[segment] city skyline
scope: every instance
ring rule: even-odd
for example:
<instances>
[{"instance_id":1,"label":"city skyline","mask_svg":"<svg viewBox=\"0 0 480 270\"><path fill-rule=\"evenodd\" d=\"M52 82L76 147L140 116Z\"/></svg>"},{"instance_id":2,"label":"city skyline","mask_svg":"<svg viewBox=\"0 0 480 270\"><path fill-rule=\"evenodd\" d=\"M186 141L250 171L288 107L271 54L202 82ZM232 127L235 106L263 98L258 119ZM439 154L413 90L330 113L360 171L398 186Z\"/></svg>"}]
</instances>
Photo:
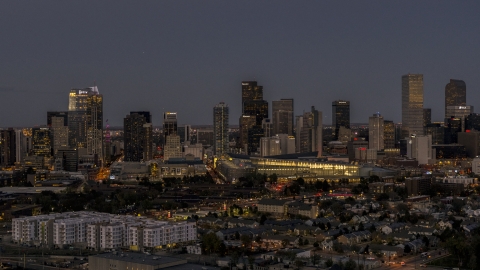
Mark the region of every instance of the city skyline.
<instances>
[{"instance_id":1,"label":"city skyline","mask_svg":"<svg viewBox=\"0 0 480 270\"><path fill-rule=\"evenodd\" d=\"M264 88L264 99L270 102L284 98L294 98L295 117L314 106L323 113L323 124L331 124L330 103L335 100L351 100L351 123L367 123L370 115L379 111L388 121L401 122L401 76L410 73L424 74L424 107L432 109L432 121L443 121L445 85L452 79L462 80L468 85L466 105L478 106L480 79L476 75L480 53L475 49L480 41L480 35L470 26L478 24L480 20L474 12L480 4L474 2L458 3L426 1L415 4L415 10L403 3L313 3L309 5L279 1L274 4L253 2L231 3L212 2L204 3L161 3L145 1L143 5L135 5L125 2L112 5L87 1L79 3L31 2L27 9L22 4L11 2L2 4L0 22L9 26L2 30L10 38L3 43L0 55L4 61L0 74L0 114L5 115L14 114L16 118L4 117L0 118L0 128L45 125L44 111L66 111L65 102L67 93L73 88L91 86L95 79L105 98L104 120L109 119L110 126L121 126L124 117L129 111L148 110L154 117L153 126L161 126L161 115L169 110L179 112L179 124L211 124L213 120L209 109L221 101L230 104L230 125L236 125L241 114L240 94L238 90L238 81L257 80ZM70 17L89 15L87 20L69 20Z\"/></svg>"}]
</instances>

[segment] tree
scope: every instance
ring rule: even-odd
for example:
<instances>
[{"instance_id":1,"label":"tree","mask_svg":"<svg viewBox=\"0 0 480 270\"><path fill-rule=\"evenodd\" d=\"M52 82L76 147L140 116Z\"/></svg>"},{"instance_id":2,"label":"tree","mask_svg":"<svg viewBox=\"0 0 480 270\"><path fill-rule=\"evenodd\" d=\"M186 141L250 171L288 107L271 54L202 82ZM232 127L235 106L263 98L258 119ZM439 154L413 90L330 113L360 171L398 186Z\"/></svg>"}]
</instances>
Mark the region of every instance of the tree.
<instances>
[{"instance_id":1,"label":"tree","mask_svg":"<svg viewBox=\"0 0 480 270\"><path fill-rule=\"evenodd\" d=\"M331 267L333 264L333 260L330 258L325 261L325 266L327 267Z\"/></svg>"},{"instance_id":2,"label":"tree","mask_svg":"<svg viewBox=\"0 0 480 270\"><path fill-rule=\"evenodd\" d=\"M202 247L205 251L206 253L210 254L219 250L221 242L215 233L212 232L212 233L205 234L202 238Z\"/></svg>"},{"instance_id":3,"label":"tree","mask_svg":"<svg viewBox=\"0 0 480 270\"><path fill-rule=\"evenodd\" d=\"M356 262L351 259L350 259L345 263L344 268L344 270L355 270L357 265Z\"/></svg>"},{"instance_id":4,"label":"tree","mask_svg":"<svg viewBox=\"0 0 480 270\"><path fill-rule=\"evenodd\" d=\"M242 245L246 248L251 248L251 245L252 241L248 235L241 235L240 239L242 243Z\"/></svg>"},{"instance_id":5,"label":"tree","mask_svg":"<svg viewBox=\"0 0 480 270\"><path fill-rule=\"evenodd\" d=\"M281 241L282 247L286 248L284 247L287 247L290 243L290 241L288 239L284 239Z\"/></svg>"},{"instance_id":6,"label":"tree","mask_svg":"<svg viewBox=\"0 0 480 270\"><path fill-rule=\"evenodd\" d=\"M389 195L385 193L382 193L378 195L376 199L378 201L385 201L389 199Z\"/></svg>"},{"instance_id":7,"label":"tree","mask_svg":"<svg viewBox=\"0 0 480 270\"><path fill-rule=\"evenodd\" d=\"M411 251L411 247L409 245L405 245L404 252L406 253L410 253Z\"/></svg>"},{"instance_id":8,"label":"tree","mask_svg":"<svg viewBox=\"0 0 480 270\"><path fill-rule=\"evenodd\" d=\"M304 186L305 184L305 180L301 177L300 176L297 180L297 182L300 186Z\"/></svg>"},{"instance_id":9,"label":"tree","mask_svg":"<svg viewBox=\"0 0 480 270\"><path fill-rule=\"evenodd\" d=\"M264 225L264 224L267 219L268 218L264 215L266 214L262 214L260 220L260 225Z\"/></svg>"},{"instance_id":10,"label":"tree","mask_svg":"<svg viewBox=\"0 0 480 270\"><path fill-rule=\"evenodd\" d=\"M305 239L303 243L304 245L308 245L309 244L309 240L307 239Z\"/></svg>"}]
</instances>

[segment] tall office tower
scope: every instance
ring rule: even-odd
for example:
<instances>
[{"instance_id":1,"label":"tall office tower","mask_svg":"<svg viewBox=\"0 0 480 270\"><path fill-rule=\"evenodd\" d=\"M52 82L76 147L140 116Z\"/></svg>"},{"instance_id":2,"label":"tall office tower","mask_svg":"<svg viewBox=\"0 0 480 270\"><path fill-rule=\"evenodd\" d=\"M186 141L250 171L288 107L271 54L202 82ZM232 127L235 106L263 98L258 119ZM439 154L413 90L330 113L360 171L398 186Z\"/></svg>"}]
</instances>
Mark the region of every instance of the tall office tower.
<instances>
[{"instance_id":1,"label":"tall office tower","mask_svg":"<svg viewBox=\"0 0 480 270\"><path fill-rule=\"evenodd\" d=\"M16 140L15 138L16 144L16 162L23 162L24 158L32 151L32 131L31 127L26 129L20 129L15 131L16 135Z\"/></svg>"},{"instance_id":2,"label":"tall office tower","mask_svg":"<svg viewBox=\"0 0 480 270\"><path fill-rule=\"evenodd\" d=\"M281 153L282 155L289 154L294 154L295 152L295 138L294 136L290 136L287 134L277 134L276 137L278 137L280 140L280 145Z\"/></svg>"},{"instance_id":3,"label":"tall office tower","mask_svg":"<svg viewBox=\"0 0 480 270\"><path fill-rule=\"evenodd\" d=\"M431 123L426 126L424 130L425 135L430 135L432 138L432 144L435 145L440 144L444 144L444 133L445 127L443 123Z\"/></svg>"},{"instance_id":4,"label":"tall office tower","mask_svg":"<svg viewBox=\"0 0 480 270\"><path fill-rule=\"evenodd\" d=\"M273 132L275 134L288 134L289 136L293 136L294 116L294 103L293 99L282 99L278 101L272 101L272 110Z\"/></svg>"},{"instance_id":5,"label":"tall office tower","mask_svg":"<svg viewBox=\"0 0 480 270\"><path fill-rule=\"evenodd\" d=\"M423 88L423 74L409 74L402 76L402 138L410 137L410 134L423 135L423 97L424 93Z\"/></svg>"},{"instance_id":6,"label":"tall office tower","mask_svg":"<svg viewBox=\"0 0 480 270\"><path fill-rule=\"evenodd\" d=\"M301 145L301 139L300 141L301 136L301 132L303 128L303 115L299 115L301 116L296 116L295 123L295 149L296 153L300 153ZM322 133L323 135L323 132Z\"/></svg>"},{"instance_id":7,"label":"tall office tower","mask_svg":"<svg viewBox=\"0 0 480 270\"><path fill-rule=\"evenodd\" d=\"M124 118L124 151L125 161L146 161L152 159L153 154L152 135L152 129L151 116L149 112L142 111L144 112L132 112Z\"/></svg>"},{"instance_id":8,"label":"tall office tower","mask_svg":"<svg viewBox=\"0 0 480 270\"><path fill-rule=\"evenodd\" d=\"M242 114L244 114L244 105L246 101L263 100L263 86L258 86L256 81L243 81L242 84Z\"/></svg>"},{"instance_id":9,"label":"tall office tower","mask_svg":"<svg viewBox=\"0 0 480 270\"><path fill-rule=\"evenodd\" d=\"M263 99L263 86L258 86L256 81L244 81L242 84L242 114L239 120L240 124L240 133L241 131L240 142L241 146L248 155L258 151L260 144L260 138L264 136L264 133L262 129L262 123L263 119L268 118L268 102ZM252 120L248 117L253 118L253 126L252 124Z\"/></svg>"},{"instance_id":10,"label":"tall office tower","mask_svg":"<svg viewBox=\"0 0 480 270\"><path fill-rule=\"evenodd\" d=\"M163 124L164 144L166 144L166 140L167 136L172 135L176 135L178 134L177 125L178 127L177 120L177 113L175 112L165 112L164 115Z\"/></svg>"},{"instance_id":11,"label":"tall office tower","mask_svg":"<svg viewBox=\"0 0 480 270\"><path fill-rule=\"evenodd\" d=\"M472 131L473 130L480 131L480 114L476 113L472 113L468 115L465 120L465 130L468 130Z\"/></svg>"},{"instance_id":12,"label":"tall office tower","mask_svg":"<svg viewBox=\"0 0 480 270\"><path fill-rule=\"evenodd\" d=\"M300 153L311 152L318 151L318 157L322 156L323 144L323 129L322 112L315 110L315 108L313 105L310 112L305 112L303 115L303 120L302 129L300 133Z\"/></svg>"},{"instance_id":13,"label":"tall office tower","mask_svg":"<svg viewBox=\"0 0 480 270\"><path fill-rule=\"evenodd\" d=\"M334 140L338 140L339 130L341 126L346 127L344 128L350 129L350 103L351 102L342 100L332 101L332 133Z\"/></svg>"},{"instance_id":14,"label":"tall office tower","mask_svg":"<svg viewBox=\"0 0 480 270\"><path fill-rule=\"evenodd\" d=\"M87 148L88 154L97 154L101 157L102 156L103 119L103 96L99 93L98 88L96 86L82 89L71 89L69 96L68 124L69 134L69 146L75 148Z\"/></svg>"},{"instance_id":15,"label":"tall office tower","mask_svg":"<svg viewBox=\"0 0 480 270\"><path fill-rule=\"evenodd\" d=\"M450 81L445 87L445 118L451 117L451 115L448 115L447 111L447 107L450 106L466 106L466 85L464 81L462 80L458 80L450 79Z\"/></svg>"},{"instance_id":16,"label":"tall office tower","mask_svg":"<svg viewBox=\"0 0 480 270\"><path fill-rule=\"evenodd\" d=\"M103 95L99 94L97 87L92 87L90 92L87 98L87 113L88 117L87 134L87 153L90 155L97 155L99 160L104 160L103 147Z\"/></svg>"},{"instance_id":17,"label":"tall office tower","mask_svg":"<svg viewBox=\"0 0 480 270\"><path fill-rule=\"evenodd\" d=\"M272 122L269 118L266 118L262 120L262 128L264 132L264 137L270 137L274 135L273 131L273 127Z\"/></svg>"},{"instance_id":18,"label":"tall office tower","mask_svg":"<svg viewBox=\"0 0 480 270\"><path fill-rule=\"evenodd\" d=\"M183 125L185 126L181 126L177 127L177 131L179 136L180 136L180 143L183 144L188 141L189 142L191 142L191 125Z\"/></svg>"},{"instance_id":19,"label":"tall office tower","mask_svg":"<svg viewBox=\"0 0 480 270\"><path fill-rule=\"evenodd\" d=\"M431 108L424 108L423 111L423 126L425 127L429 124L431 124Z\"/></svg>"},{"instance_id":20,"label":"tall office tower","mask_svg":"<svg viewBox=\"0 0 480 270\"><path fill-rule=\"evenodd\" d=\"M457 118L461 119L461 131L465 131L465 121L466 117L474 112L474 107L472 106L447 106L446 110L446 114L449 116L445 118L445 124L447 127L447 122L452 118Z\"/></svg>"},{"instance_id":21,"label":"tall office tower","mask_svg":"<svg viewBox=\"0 0 480 270\"><path fill-rule=\"evenodd\" d=\"M16 144L17 144L16 140L15 131L13 128L10 128L6 130L0 130L0 166L5 167L9 167L14 165L16 161Z\"/></svg>"},{"instance_id":22,"label":"tall office tower","mask_svg":"<svg viewBox=\"0 0 480 270\"><path fill-rule=\"evenodd\" d=\"M228 148L229 142L228 138L229 120L229 109L228 105L223 102L221 102L214 107L213 111L214 129L213 134L214 132L214 153L219 156L228 152Z\"/></svg>"},{"instance_id":23,"label":"tall office tower","mask_svg":"<svg viewBox=\"0 0 480 270\"><path fill-rule=\"evenodd\" d=\"M63 112L59 111L57 112L47 112L47 124L51 131L51 141L53 150L53 154L55 157L59 148L64 148L69 146L68 127L68 112Z\"/></svg>"},{"instance_id":24,"label":"tall office tower","mask_svg":"<svg viewBox=\"0 0 480 270\"><path fill-rule=\"evenodd\" d=\"M376 113L371 117L369 117L369 149L383 150L385 148L384 145L384 120L380 113Z\"/></svg>"},{"instance_id":25,"label":"tall office tower","mask_svg":"<svg viewBox=\"0 0 480 270\"><path fill-rule=\"evenodd\" d=\"M51 144L50 137L51 139L50 130L48 127L44 126L45 127L37 127L32 129L32 150L33 154L37 156L41 156L46 158L51 157Z\"/></svg>"},{"instance_id":26,"label":"tall office tower","mask_svg":"<svg viewBox=\"0 0 480 270\"><path fill-rule=\"evenodd\" d=\"M385 120L384 121L384 148L387 149L391 149L395 148L395 126L393 121Z\"/></svg>"}]
</instances>

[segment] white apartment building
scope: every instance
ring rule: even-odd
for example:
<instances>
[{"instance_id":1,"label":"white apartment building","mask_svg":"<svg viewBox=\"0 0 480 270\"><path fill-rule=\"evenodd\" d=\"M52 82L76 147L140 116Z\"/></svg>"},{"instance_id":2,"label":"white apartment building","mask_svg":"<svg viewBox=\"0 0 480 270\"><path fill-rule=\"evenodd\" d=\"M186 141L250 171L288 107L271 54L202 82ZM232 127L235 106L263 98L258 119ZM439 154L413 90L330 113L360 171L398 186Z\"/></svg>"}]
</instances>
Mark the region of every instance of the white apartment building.
<instances>
[{"instance_id":1,"label":"white apartment building","mask_svg":"<svg viewBox=\"0 0 480 270\"><path fill-rule=\"evenodd\" d=\"M155 248L193 241L197 239L197 235L195 223L186 222L174 223L149 219L143 217L121 216L104 213L81 211L83 212L74 212L18 218L12 220L12 240L16 243L23 243L38 246L51 246L62 247L77 244L83 244L85 247L96 250L106 250L127 247L134 249L140 249L144 247L151 248Z\"/></svg>"}]
</instances>

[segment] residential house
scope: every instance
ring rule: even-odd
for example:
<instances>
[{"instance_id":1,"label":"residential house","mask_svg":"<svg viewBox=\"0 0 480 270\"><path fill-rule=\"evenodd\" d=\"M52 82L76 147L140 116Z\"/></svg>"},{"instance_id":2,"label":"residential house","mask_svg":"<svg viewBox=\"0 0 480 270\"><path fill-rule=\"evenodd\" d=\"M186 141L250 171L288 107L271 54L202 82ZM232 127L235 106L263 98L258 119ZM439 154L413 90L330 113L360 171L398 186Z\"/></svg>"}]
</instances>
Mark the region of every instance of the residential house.
<instances>
[{"instance_id":1,"label":"residential house","mask_svg":"<svg viewBox=\"0 0 480 270\"><path fill-rule=\"evenodd\" d=\"M404 223L398 223L396 222L389 225L383 226L381 229L382 233L387 234L393 233L394 232L398 232L405 229L406 228L406 224Z\"/></svg>"},{"instance_id":2,"label":"residential house","mask_svg":"<svg viewBox=\"0 0 480 270\"><path fill-rule=\"evenodd\" d=\"M287 206L286 206L289 202L290 201L283 200L271 199L263 198L257 203L258 211L261 212L270 213L275 216L285 216L287 213Z\"/></svg>"},{"instance_id":3,"label":"residential house","mask_svg":"<svg viewBox=\"0 0 480 270\"><path fill-rule=\"evenodd\" d=\"M403 256L404 252L404 249L400 247L384 245L372 244L371 246L370 244L369 250L375 253L379 253L386 257L399 257Z\"/></svg>"},{"instance_id":4,"label":"residential house","mask_svg":"<svg viewBox=\"0 0 480 270\"><path fill-rule=\"evenodd\" d=\"M437 231L433 228L428 228L416 226L415 226L408 228L408 232L409 234L418 235L424 235L429 236L434 235L432 234L436 232Z\"/></svg>"},{"instance_id":5,"label":"residential house","mask_svg":"<svg viewBox=\"0 0 480 270\"><path fill-rule=\"evenodd\" d=\"M241 219L232 219L228 220L228 228L242 227L257 228L258 228L260 224L256 221L255 220Z\"/></svg>"}]
</instances>

